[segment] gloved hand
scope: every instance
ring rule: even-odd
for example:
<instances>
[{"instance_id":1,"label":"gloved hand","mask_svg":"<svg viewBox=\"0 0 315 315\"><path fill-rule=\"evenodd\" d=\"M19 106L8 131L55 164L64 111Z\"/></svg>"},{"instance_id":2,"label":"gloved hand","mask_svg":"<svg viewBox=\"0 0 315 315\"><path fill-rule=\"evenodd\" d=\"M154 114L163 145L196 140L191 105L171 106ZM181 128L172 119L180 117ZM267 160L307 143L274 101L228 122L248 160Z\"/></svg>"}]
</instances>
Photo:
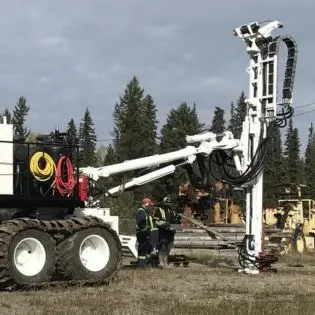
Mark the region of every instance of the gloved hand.
<instances>
[{"instance_id":1,"label":"gloved hand","mask_svg":"<svg viewBox=\"0 0 315 315\"><path fill-rule=\"evenodd\" d=\"M161 228L166 229L170 229L170 223L168 222L163 222L163 225L162 223Z\"/></svg>"},{"instance_id":2,"label":"gloved hand","mask_svg":"<svg viewBox=\"0 0 315 315\"><path fill-rule=\"evenodd\" d=\"M162 227L165 223L164 221L157 221L159 220L155 221L155 223L158 227Z\"/></svg>"}]
</instances>

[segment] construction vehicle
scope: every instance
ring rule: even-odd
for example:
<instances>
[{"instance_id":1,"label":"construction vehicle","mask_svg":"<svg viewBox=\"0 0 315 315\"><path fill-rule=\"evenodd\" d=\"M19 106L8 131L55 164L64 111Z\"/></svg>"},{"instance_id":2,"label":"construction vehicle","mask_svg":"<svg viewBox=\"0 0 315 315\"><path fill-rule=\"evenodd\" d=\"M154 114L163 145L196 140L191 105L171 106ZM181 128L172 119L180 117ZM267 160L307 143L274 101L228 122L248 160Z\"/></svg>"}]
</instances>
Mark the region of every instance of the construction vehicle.
<instances>
[{"instance_id":1,"label":"construction vehicle","mask_svg":"<svg viewBox=\"0 0 315 315\"><path fill-rule=\"evenodd\" d=\"M217 142L217 135L210 132L186 136L187 147L173 152L141 158L103 167L78 167L78 148L74 150L73 141L57 131L52 135L38 138L36 143L28 143L23 139L15 139L13 135L13 124L6 124L6 116L0 126L0 208L10 215L2 218L0 229L0 283L2 288L15 287L26 287L45 284L55 281L98 283L108 282L115 274L120 267L124 237L115 232L114 226L118 221L112 219L107 210L96 207L98 200L89 195L89 182L96 181L101 177L106 177L139 169L154 168L152 172L131 180L123 185L124 190L135 187L174 173L177 167L185 167L194 186L202 189L208 187L210 163L216 163L224 175L226 182L243 187L246 191L246 233L239 251L241 270L247 273L256 274L270 267L276 258L262 254L262 188L263 168L266 155L266 143L272 136L275 126L281 126L291 111L292 93L296 60L296 46L294 41L287 37L272 37L271 33L282 26L280 22L275 21L265 24L252 23L235 29L233 33L245 42L250 59L249 77L250 81L249 97L247 101L248 107L240 139L234 139L232 132L224 132ZM286 42L288 49L288 59L281 103L277 103L277 67L278 47L281 41ZM123 187L117 186L105 192L107 197L119 193ZM226 167L234 162L236 172L230 173ZM192 164L199 166L200 176L195 173Z\"/></svg>"},{"instance_id":2,"label":"construction vehicle","mask_svg":"<svg viewBox=\"0 0 315 315\"><path fill-rule=\"evenodd\" d=\"M297 185L297 193L292 193L292 187L285 187L286 192L283 198L278 200L278 206L275 208L270 208L264 209L264 222L266 226L276 228L273 232L268 235L268 241L274 244L282 244L282 253L285 254L294 251L298 253L314 252L315 248L315 200L308 198L302 198L302 193L301 191L302 185Z\"/></svg>"},{"instance_id":3,"label":"construction vehicle","mask_svg":"<svg viewBox=\"0 0 315 315\"><path fill-rule=\"evenodd\" d=\"M242 224L242 215L240 207L236 204L234 202L231 189L228 185L221 182L216 182L210 190L198 189L194 187L189 181L187 181L179 185L178 203L177 207L182 209L186 216L191 216L205 224L213 226L216 224Z\"/></svg>"}]
</instances>

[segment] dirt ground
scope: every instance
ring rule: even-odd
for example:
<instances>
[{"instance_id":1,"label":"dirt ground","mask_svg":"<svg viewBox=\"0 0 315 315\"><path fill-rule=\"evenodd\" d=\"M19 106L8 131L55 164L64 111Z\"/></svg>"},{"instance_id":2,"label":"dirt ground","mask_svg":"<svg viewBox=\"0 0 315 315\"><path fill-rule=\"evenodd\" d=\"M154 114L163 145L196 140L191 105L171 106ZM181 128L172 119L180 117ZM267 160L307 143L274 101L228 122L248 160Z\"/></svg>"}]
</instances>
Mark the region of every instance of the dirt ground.
<instances>
[{"instance_id":1,"label":"dirt ground","mask_svg":"<svg viewBox=\"0 0 315 315\"><path fill-rule=\"evenodd\" d=\"M144 271L132 269L128 264L121 270L116 281L107 286L100 287L66 288L60 287L31 292L6 292L0 293L0 314L121 314L125 315L142 314L272 314L315 314L315 254L303 257L291 256L284 257L278 265L278 273L252 276L238 274L234 269L234 256L226 254L217 255L208 251L190 251L186 253L197 259L187 267L173 267L167 270L152 269Z\"/></svg>"}]
</instances>

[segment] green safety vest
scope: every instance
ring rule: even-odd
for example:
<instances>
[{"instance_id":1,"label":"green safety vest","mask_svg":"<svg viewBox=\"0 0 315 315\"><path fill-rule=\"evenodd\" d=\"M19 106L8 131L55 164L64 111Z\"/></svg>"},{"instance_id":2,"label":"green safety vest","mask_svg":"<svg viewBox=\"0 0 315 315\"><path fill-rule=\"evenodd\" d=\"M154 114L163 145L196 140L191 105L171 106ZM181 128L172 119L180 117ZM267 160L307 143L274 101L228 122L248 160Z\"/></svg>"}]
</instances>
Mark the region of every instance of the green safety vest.
<instances>
[{"instance_id":1,"label":"green safety vest","mask_svg":"<svg viewBox=\"0 0 315 315\"><path fill-rule=\"evenodd\" d=\"M154 225L153 219L151 215L149 215L150 227L150 231L153 231L158 230L158 227Z\"/></svg>"},{"instance_id":2,"label":"green safety vest","mask_svg":"<svg viewBox=\"0 0 315 315\"><path fill-rule=\"evenodd\" d=\"M158 221L162 222L166 222L166 216L165 211L161 208L159 208L159 209L161 216L161 220L159 217L155 217Z\"/></svg>"},{"instance_id":3,"label":"green safety vest","mask_svg":"<svg viewBox=\"0 0 315 315\"><path fill-rule=\"evenodd\" d=\"M144 211L146 215L146 227L141 229L140 229L137 224L137 231L145 232L146 231L152 231L157 230L159 229L155 226L151 215L149 215L145 209L141 208L139 208L138 211Z\"/></svg>"},{"instance_id":4,"label":"green safety vest","mask_svg":"<svg viewBox=\"0 0 315 315\"><path fill-rule=\"evenodd\" d=\"M166 217L164 209L160 208L159 208L162 218L163 221L166 221Z\"/></svg>"}]
</instances>

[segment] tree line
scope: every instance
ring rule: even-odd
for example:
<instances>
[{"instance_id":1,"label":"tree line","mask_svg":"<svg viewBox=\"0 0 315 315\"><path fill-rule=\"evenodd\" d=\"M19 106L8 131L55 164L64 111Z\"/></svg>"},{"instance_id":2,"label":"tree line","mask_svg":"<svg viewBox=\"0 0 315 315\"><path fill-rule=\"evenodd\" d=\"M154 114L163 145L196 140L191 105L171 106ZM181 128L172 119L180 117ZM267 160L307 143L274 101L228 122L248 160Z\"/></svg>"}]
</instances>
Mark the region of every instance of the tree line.
<instances>
[{"instance_id":1,"label":"tree line","mask_svg":"<svg viewBox=\"0 0 315 315\"><path fill-rule=\"evenodd\" d=\"M186 147L185 136L200 133L206 126L198 116L195 103L191 104L184 102L170 109L165 122L158 131L157 107L152 96L145 93L135 75L127 84L123 94L115 105L113 114L114 126L111 134L113 143L97 148L97 138L91 113L87 107L82 118L77 124L73 118L68 121L67 130L72 139L77 139L80 146L79 160L80 166L103 166L160 153L165 153ZM278 198L288 188L295 190L297 185L303 185L303 191L313 198L315 193L315 135L312 123L310 127L306 150L302 155L298 129L294 125L291 117L285 132L283 144L280 130L276 129L275 134L268 143L268 158L265 166L264 185L264 201L266 207L275 206ZM185 169L179 167L174 174L137 188L131 191L124 191L120 197L115 199L107 198L104 202L105 206L110 206L113 210L121 215L131 214L130 210L135 208L142 196L150 196L158 201L167 195L177 195L180 183L188 179ZM232 132L237 139L241 136L242 125L246 112L245 93L241 92L236 101L231 103L229 115L219 106L215 106L212 115L209 111L210 131L219 134L228 130ZM25 97L20 97L14 108L12 113L6 108L0 118L5 115L8 121L13 123L15 136L28 138L32 133L26 126L26 120L30 107L27 103ZM110 178L100 180L101 186L109 188L126 182L131 179L142 175L153 170L138 170L116 175Z\"/></svg>"}]
</instances>

